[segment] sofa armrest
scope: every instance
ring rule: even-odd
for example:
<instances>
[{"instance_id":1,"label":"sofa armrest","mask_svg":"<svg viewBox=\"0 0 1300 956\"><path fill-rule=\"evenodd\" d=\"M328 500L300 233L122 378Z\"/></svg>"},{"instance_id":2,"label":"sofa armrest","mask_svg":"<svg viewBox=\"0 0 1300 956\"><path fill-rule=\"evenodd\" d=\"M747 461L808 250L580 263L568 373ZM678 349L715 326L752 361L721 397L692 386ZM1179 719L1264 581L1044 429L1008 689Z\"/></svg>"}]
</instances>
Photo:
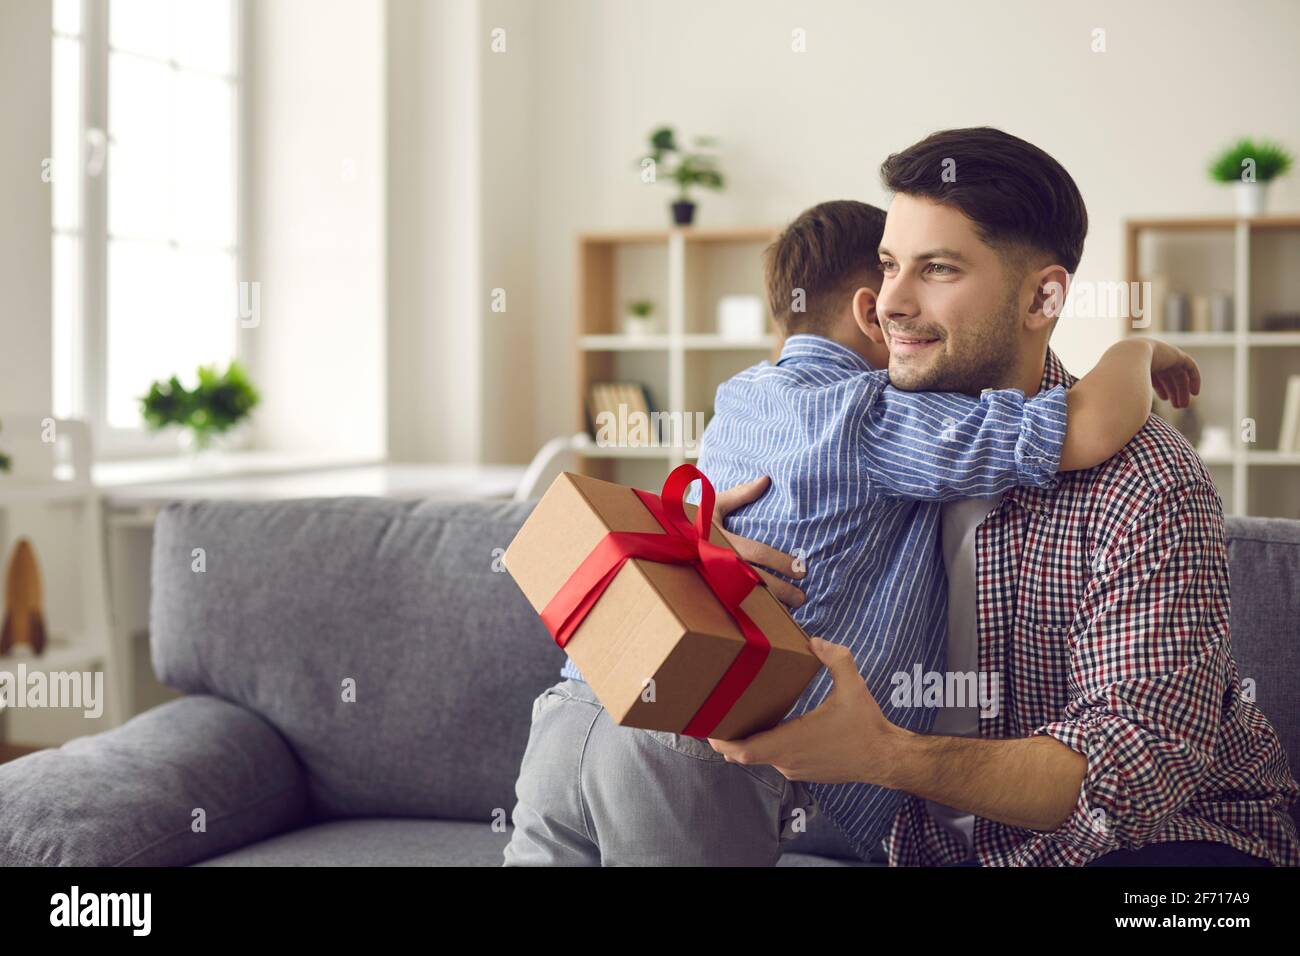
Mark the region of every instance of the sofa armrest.
<instances>
[{"instance_id":1,"label":"sofa armrest","mask_svg":"<svg viewBox=\"0 0 1300 956\"><path fill-rule=\"evenodd\" d=\"M30 865L111 866L130 865L187 865L301 825L305 817L306 787L301 765L279 733L256 714L214 696L195 695L168 702L104 733L74 739L59 748L35 752L0 766L0 867Z\"/></svg>"}]
</instances>

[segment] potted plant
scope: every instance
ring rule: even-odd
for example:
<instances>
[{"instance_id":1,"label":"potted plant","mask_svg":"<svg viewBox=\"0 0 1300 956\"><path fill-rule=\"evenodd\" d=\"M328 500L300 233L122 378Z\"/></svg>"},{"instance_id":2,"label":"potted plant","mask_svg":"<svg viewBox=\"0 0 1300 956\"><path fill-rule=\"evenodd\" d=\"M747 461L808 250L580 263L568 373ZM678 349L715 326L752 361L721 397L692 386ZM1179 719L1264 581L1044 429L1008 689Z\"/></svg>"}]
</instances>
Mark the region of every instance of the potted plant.
<instances>
[{"instance_id":1,"label":"potted plant","mask_svg":"<svg viewBox=\"0 0 1300 956\"><path fill-rule=\"evenodd\" d=\"M0 473L6 473L10 471L12 462L10 457L0 450Z\"/></svg>"},{"instance_id":2,"label":"potted plant","mask_svg":"<svg viewBox=\"0 0 1300 956\"><path fill-rule=\"evenodd\" d=\"M654 304L649 300L641 299L630 301L627 305L627 310L624 319L624 329L626 334L637 337L650 335L654 330L654 322L653 318Z\"/></svg>"},{"instance_id":3,"label":"potted plant","mask_svg":"<svg viewBox=\"0 0 1300 956\"><path fill-rule=\"evenodd\" d=\"M1291 168L1292 156L1276 142L1241 138L1214 158L1209 165L1210 177L1216 181L1234 184L1237 214L1242 217L1262 216L1266 209L1266 187L1270 181L1286 173Z\"/></svg>"},{"instance_id":4,"label":"potted plant","mask_svg":"<svg viewBox=\"0 0 1300 956\"><path fill-rule=\"evenodd\" d=\"M671 206L674 224L684 226L692 225L696 206L690 198L690 188L695 186L717 190L724 188L724 180L712 154L703 151L687 152L678 147L673 128L665 126L653 130L649 137L650 151L645 158L654 162L654 180L674 183L679 188L678 198ZM716 144L710 137L697 137L694 142L698 150L704 150Z\"/></svg>"},{"instance_id":5,"label":"potted plant","mask_svg":"<svg viewBox=\"0 0 1300 956\"><path fill-rule=\"evenodd\" d=\"M224 435L246 419L261 399L240 364L233 360L224 373L220 373L215 365L200 367L197 371L198 383L194 389L187 389L174 374L168 381L153 381L147 394L141 398L143 417L151 430L156 431L171 425L181 426L185 430L182 434L192 450L201 451L210 447L217 436Z\"/></svg>"}]
</instances>

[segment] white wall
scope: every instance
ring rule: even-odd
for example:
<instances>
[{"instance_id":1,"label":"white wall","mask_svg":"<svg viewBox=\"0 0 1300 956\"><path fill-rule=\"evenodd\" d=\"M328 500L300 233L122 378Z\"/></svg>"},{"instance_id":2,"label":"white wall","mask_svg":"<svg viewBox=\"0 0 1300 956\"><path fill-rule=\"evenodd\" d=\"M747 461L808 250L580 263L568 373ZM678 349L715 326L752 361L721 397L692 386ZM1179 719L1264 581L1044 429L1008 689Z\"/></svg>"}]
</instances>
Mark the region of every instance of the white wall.
<instances>
[{"instance_id":1,"label":"white wall","mask_svg":"<svg viewBox=\"0 0 1300 956\"><path fill-rule=\"evenodd\" d=\"M0 5L0 292L4 306L0 310L0 423L6 413L49 414L51 398L51 186L42 180L42 162L51 152L51 10L49 0L8 0Z\"/></svg>"},{"instance_id":2,"label":"white wall","mask_svg":"<svg viewBox=\"0 0 1300 956\"><path fill-rule=\"evenodd\" d=\"M1059 157L1083 188L1093 223L1079 279L1116 280L1122 271L1121 220L1127 216L1228 212L1231 198L1203 176L1207 155L1237 134L1265 134L1300 149L1300 113L1291 101L1300 85L1300 3L1259 0L1231 9L1203 0L1066 5L945 0L917 7L860 0L661 0L653 4L588 0L253 0L247 3L249 143L245 279L262 282L262 325L246 335L265 404L256 419L258 445L380 454L400 460L525 460L545 438L571 430L573 242L580 230L664 225L670 190L638 181L634 160L650 127L661 122L721 138L728 190L700 196L702 224L780 223L814 202L838 196L885 202L876 171L882 157L937 128L988 123L1029 138ZM49 140L49 0L10 0L0 5L0 190L0 274L8 306L0 312L0 409L46 408L49 390L48 189L38 178ZM1054 343L1077 371L1085 370L1115 334L1114 323L1076 319L1061 324ZM1300 209L1300 172L1273 187L1274 210ZM807 53L791 52L791 30L806 30ZM1106 29L1107 53L1089 50L1095 27ZM506 29L506 53L492 52L492 29ZM495 288L506 290L507 312L490 311Z\"/></svg>"},{"instance_id":3,"label":"white wall","mask_svg":"<svg viewBox=\"0 0 1300 956\"><path fill-rule=\"evenodd\" d=\"M391 457L400 461L479 460L482 452L480 310L481 306L479 157L478 10L475 0L452 0L432 5L421 0L390 0L388 7L388 136L389 176L386 200L389 259L387 272L389 321L387 394L390 409L388 443Z\"/></svg>"},{"instance_id":4,"label":"white wall","mask_svg":"<svg viewBox=\"0 0 1300 956\"><path fill-rule=\"evenodd\" d=\"M532 397L535 363L530 341L537 325L533 220L538 188L532 120L536 57L532 0L390 0L388 7L388 137L389 451L394 460L526 461L535 448ZM493 49L493 30L506 30Z\"/></svg>"},{"instance_id":5,"label":"white wall","mask_svg":"<svg viewBox=\"0 0 1300 956\"><path fill-rule=\"evenodd\" d=\"M545 131L534 122L537 105L534 77L544 59L538 43L538 22L546 18L545 8L533 0L484 0L480 17L482 115L480 121L482 223L481 252L483 284L489 296L497 289L504 294L504 312L493 312L490 299L482 309L484 362L482 386L483 455L486 462L528 461L538 446L532 392L535 382L547 380L552 372L540 364L535 344L537 334L547 334L546 311L537 297L535 274L536 214L555 162L563 162L563 151L555 149Z\"/></svg>"},{"instance_id":6,"label":"white wall","mask_svg":"<svg viewBox=\"0 0 1300 956\"><path fill-rule=\"evenodd\" d=\"M1204 0L1062 4L944 0L922 4L827 0L814 3L779 0L658 0L654 3L548 0L535 30L535 81L529 93L537 104L532 155L540 168L533 208L537 319L533 335L538 442L572 427L574 358L570 341L574 234L585 229L665 226L670 189L639 183L633 161L652 126L667 121L686 134L709 133L721 138L728 190L702 194L699 221L711 225L786 221L809 204L836 197L884 203L877 172L881 159L938 128L992 124L1036 143L1059 159L1078 181L1089 208L1091 228L1078 280L1111 281L1123 278L1121 219L1141 215L1231 214L1231 196L1208 181L1203 170L1211 153L1238 135L1267 135L1299 151L1300 5L1286 0L1256 0L1233 7ZM1053 343L1074 371L1085 371L1118 332L1114 321L1078 319L1059 325ZM1272 187L1276 211L1300 209L1299 171ZM1107 52L1091 53L1092 29L1105 28ZM791 52L795 28L806 30L807 53Z\"/></svg>"},{"instance_id":7,"label":"white wall","mask_svg":"<svg viewBox=\"0 0 1300 956\"><path fill-rule=\"evenodd\" d=\"M254 444L285 450L383 456L386 442L385 362L386 358L385 233L386 150L384 44L385 4L373 0L256 0L245 4L249 45L245 66L248 117L246 274L240 278L261 283L261 324L246 333L253 379L264 397L254 421Z\"/></svg>"},{"instance_id":8,"label":"white wall","mask_svg":"<svg viewBox=\"0 0 1300 956\"><path fill-rule=\"evenodd\" d=\"M42 161L51 154L51 9L49 0L8 0L0 5L0 291L4 307L0 308L0 445L16 453L15 470L23 468L22 454L31 455L38 438L30 433L6 444L5 416L19 414L46 416L51 411L51 186L42 180ZM20 536L32 538L43 577L47 627L57 636L80 622L80 604L77 593L65 594L62 585L80 564L73 511L49 512L33 507L0 508L0 573L6 567L13 544ZM0 733L12 741L56 741L95 730L95 725L63 712L14 710L1 719ZM46 737L53 723L63 728L63 737Z\"/></svg>"}]
</instances>

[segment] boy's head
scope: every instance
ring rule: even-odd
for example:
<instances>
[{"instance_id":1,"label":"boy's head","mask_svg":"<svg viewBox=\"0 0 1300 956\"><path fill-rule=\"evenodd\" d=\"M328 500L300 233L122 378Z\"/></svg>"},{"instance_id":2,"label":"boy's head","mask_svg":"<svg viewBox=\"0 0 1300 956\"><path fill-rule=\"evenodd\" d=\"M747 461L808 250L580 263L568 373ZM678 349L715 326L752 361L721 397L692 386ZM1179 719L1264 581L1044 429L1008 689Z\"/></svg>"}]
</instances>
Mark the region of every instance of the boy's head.
<instances>
[{"instance_id":1,"label":"boy's head","mask_svg":"<svg viewBox=\"0 0 1300 956\"><path fill-rule=\"evenodd\" d=\"M766 250L764 256L767 293L772 314L784 335L807 333L834 339L855 349L879 369L888 364L888 352L875 317L875 295L881 287L879 248L886 218L884 210L857 201L843 200L822 203L801 213Z\"/></svg>"}]
</instances>

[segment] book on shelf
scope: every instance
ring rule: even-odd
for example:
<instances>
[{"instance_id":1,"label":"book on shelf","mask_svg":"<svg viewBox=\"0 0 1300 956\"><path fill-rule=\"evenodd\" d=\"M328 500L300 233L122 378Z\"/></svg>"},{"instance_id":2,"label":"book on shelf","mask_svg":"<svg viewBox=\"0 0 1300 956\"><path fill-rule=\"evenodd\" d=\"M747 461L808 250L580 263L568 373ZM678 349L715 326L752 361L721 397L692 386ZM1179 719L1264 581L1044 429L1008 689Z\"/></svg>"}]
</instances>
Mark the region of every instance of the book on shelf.
<instances>
[{"instance_id":1,"label":"book on shelf","mask_svg":"<svg viewBox=\"0 0 1300 956\"><path fill-rule=\"evenodd\" d=\"M1279 452L1292 453L1300 452L1300 375L1290 375L1287 379L1284 397L1282 423L1278 444Z\"/></svg>"},{"instance_id":2,"label":"book on shelf","mask_svg":"<svg viewBox=\"0 0 1300 956\"><path fill-rule=\"evenodd\" d=\"M658 444L659 437L655 432L656 422L653 416L649 388L643 384L635 382L596 382L588 389L587 408L591 432L599 444L616 444L623 447L652 447Z\"/></svg>"}]
</instances>

